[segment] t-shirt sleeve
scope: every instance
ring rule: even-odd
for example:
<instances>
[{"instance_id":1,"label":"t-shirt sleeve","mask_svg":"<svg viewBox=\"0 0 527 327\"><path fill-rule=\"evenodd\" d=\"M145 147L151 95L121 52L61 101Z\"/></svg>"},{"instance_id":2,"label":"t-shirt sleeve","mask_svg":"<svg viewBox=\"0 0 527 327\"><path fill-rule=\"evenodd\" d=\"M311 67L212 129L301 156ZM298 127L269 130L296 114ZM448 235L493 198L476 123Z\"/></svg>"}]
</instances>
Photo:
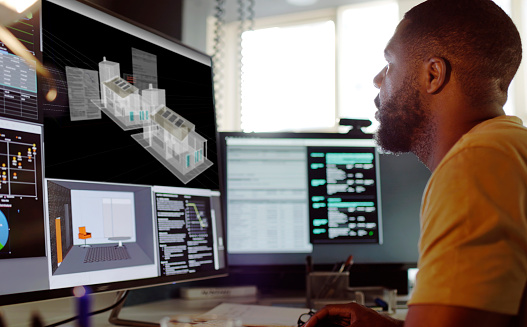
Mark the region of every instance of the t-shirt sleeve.
<instances>
[{"instance_id":1,"label":"t-shirt sleeve","mask_svg":"<svg viewBox=\"0 0 527 327\"><path fill-rule=\"evenodd\" d=\"M409 304L441 304L467 307L508 314L517 314L527 279L527 189L525 171L516 166L518 162L506 157L500 150L476 147L462 150L440 165L432 177L423 197L421 217L421 236L419 244L420 255L416 285Z\"/></svg>"}]
</instances>

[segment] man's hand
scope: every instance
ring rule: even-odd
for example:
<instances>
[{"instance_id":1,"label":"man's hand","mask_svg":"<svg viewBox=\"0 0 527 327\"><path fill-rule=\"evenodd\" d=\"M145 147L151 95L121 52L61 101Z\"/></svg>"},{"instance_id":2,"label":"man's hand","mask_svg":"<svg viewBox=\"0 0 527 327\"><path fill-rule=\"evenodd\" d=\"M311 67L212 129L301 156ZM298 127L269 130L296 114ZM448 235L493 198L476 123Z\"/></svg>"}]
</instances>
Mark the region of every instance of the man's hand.
<instances>
[{"instance_id":1,"label":"man's hand","mask_svg":"<svg viewBox=\"0 0 527 327\"><path fill-rule=\"evenodd\" d=\"M347 304L341 304L329 305L324 307L312 316L308 322L303 327L376 327L396 327L403 326L404 322L392 318L378 313L371 309L365 307L356 303L351 303Z\"/></svg>"}]
</instances>

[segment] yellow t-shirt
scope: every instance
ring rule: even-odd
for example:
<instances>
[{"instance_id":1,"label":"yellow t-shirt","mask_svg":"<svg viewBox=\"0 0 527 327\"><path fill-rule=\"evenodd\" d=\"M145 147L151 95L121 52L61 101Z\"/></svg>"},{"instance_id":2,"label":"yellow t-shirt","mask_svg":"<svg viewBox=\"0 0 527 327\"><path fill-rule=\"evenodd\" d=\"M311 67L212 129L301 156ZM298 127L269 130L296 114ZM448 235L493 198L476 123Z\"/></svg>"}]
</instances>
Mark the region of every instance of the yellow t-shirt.
<instances>
[{"instance_id":1,"label":"yellow t-shirt","mask_svg":"<svg viewBox=\"0 0 527 327\"><path fill-rule=\"evenodd\" d=\"M421 211L421 235L419 243L420 254L416 284L409 304L441 304L467 307L512 315L518 314L521 300L527 281L527 131L518 117L500 116L477 125L460 139L445 156L431 176L423 196Z\"/></svg>"}]
</instances>

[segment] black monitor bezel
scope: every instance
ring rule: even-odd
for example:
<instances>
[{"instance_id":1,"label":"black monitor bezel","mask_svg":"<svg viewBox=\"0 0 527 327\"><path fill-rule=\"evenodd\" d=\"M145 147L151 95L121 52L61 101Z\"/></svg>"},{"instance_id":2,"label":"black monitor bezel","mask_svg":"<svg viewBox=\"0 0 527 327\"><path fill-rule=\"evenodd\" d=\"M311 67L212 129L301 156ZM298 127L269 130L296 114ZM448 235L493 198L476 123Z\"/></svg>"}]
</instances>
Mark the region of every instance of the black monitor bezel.
<instances>
[{"instance_id":1,"label":"black monitor bezel","mask_svg":"<svg viewBox=\"0 0 527 327\"><path fill-rule=\"evenodd\" d=\"M365 133L359 130L353 130L348 133L335 133L313 132L252 132L248 133L244 132L219 132L218 144L219 148L218 152L220 155L219 161L220 167L220 180L222 200L222 213L225 221L224 226L226 229L228 224L227 217L227 207L226 203L227 191L227 182L225 170L227 166L227 146L226 139L230 137L251 138L293 138L316 139L373 139L375 135ZM342 243L341 244L355 243L353 242L326 242L327 245ZM382 243L382 235L381 238L376 244ZM379 220L382 221L382 216L379 216ZM378 192L380 193L380 188Z\"/></svg>"},{"instance_id":2,"label":"black monitor bezel","mask_svg":"<svg viewBox=\"0 0 527 327\"><path fill-rule=\"evenodd\" d=\"M97 293L136 289L150 287L191 282L228 276L229 269L228 256L225 256L225 267L217 270L212 274L209 272L196 273L190 278L182 278L181 275L167 276L162 276L132 280L89 285L90 293ZM5 294L0 294L0 306L69 297L74 296L73 291L73 287L65 287L67 288L38 290L36 291ZM75 1L95 9L103 13L125 22L174 43L183 48L205 58L211 68L211 82L213 82L212 61L212 57L201 51L184 44L180 41L166 34L135 21L95 3L85 0L77 0ZM219 133L216 127L216 149L218 156L218 171L221 172L220 147L218 140ZM222 179L218 178L219 190L211 190L214 191L220 191L220 203L223 203L222 184ZM39 90L38 97L40 107L43 102L44 93ZM224 236L226 233L225 223L222 224L223 234ZM215 126L217 126L216 114L214 117ZM42 11L40 7L40 19L42 19ZM225 254L228 252L225 245ZM39 81L43 78L39 75ZM212 88L214 93L214 82ZM215 101L214 95L212 98Z\"/></svg>"},{"instance_id":3,"label":"black monitor bezel","mask_svg":"<svg viewBox=\"0 0 527 327\"><path fill-rule=\"evenodd\" d=\"M422 194L431 173L418 159L415 155L408 153L396 155L384 152L379 147L379 160L381 193L383 232L383 244L314 244L312 255L315 263L332 266L336 256L355 254L355 265L373 266L400 265L415 267L417 263L417 247L419 227L419 208ZM231 273L236 273L237 270L279 270L287 270L287 265L302 266L305 258L309 253L263 253L249 254L229 253ZM374 139L374 134L368 134L356 129L348 133L264 132L249 133L239 132L219 132L220 157L220 165L225 168L226 160L226 137L289 137L302 138L306 137L319 138L354 139ZM391 249L396 248L393 231L387 232L386 228L394 225L394 219L403 219L403 226L407 228L410 223L411 231L417 233L406 241L401 253L395 254L390 250L386 251L387 246ZM221 184L226 187L225 169L223 167ZM371 257L372 251L380 251L380 257ZM227 220L226 212L228 208L224 204L223 209L224 220ZM323 256L324 252L331 248L332 255ZM226 201L226 190L222 188L222 196ZM405 185L401 189L398 184L405 180ZM365 250L365 247L372 247L372 250ZM389 178L388 184L383 178ZM358 252L353 248L359 246ZM226 229L229 222L225 222Z\"/></svg>"}]
</instances>

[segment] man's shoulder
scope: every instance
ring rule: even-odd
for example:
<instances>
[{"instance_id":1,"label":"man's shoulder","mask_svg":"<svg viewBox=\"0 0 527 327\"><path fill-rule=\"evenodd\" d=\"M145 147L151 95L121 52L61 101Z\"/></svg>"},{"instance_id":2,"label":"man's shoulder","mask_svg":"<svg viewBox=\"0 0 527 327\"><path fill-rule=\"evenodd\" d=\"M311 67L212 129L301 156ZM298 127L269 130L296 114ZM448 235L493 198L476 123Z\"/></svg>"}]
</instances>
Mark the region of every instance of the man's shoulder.
<instances>
[{"instance_id":1,"label":"man's shoulder","mask_svg":"<svg viewBox=\"0 0 527 327\"><path fill-rule=\"evenodd\" d=\"M500 116L495 118L485 121L477 125L467 133L454 145L449 154L451 156L474 149L486 148L490 151L496 151L506 155L510 155L515 156L520 153L527 154L527 129L519 118L512 116Z\"/></svg>"},{"instance_id":2,"label":"man's shoulder","mask_svg":"<svg viewBox=\"0 0 527 327\"><path fill-rule=\"evenodd\" d=\"M499 142L504 139L518 136L519 135L527 136L527 129L520 118L513 116L500 116L482 122L473 128L460 139L461 143L467 139L473 141L483 140L487 142L492 141ZM522 142L527 143L527 139L525 138L517 140Z\"/></svg>"},{"instance_id":3,"label":"man's shoulder","mask_svg":"<svg viewBox=\"0 0 527 327\"><path fill-rule=\"evenodd\" d=\"M432 175L431 180L437 180L439 175L443 181L447 177L455 179L464 180L468 175L479 174L485 175L497 170L510 169L523 176L527 181L527 128L524 126L519 118L507 116L502 116L483 122L476 126L462 137L449 151L442 160Z\"/></svg>"}]
</instances>

